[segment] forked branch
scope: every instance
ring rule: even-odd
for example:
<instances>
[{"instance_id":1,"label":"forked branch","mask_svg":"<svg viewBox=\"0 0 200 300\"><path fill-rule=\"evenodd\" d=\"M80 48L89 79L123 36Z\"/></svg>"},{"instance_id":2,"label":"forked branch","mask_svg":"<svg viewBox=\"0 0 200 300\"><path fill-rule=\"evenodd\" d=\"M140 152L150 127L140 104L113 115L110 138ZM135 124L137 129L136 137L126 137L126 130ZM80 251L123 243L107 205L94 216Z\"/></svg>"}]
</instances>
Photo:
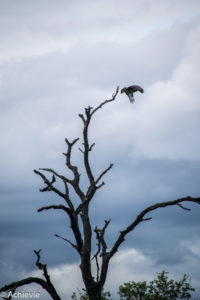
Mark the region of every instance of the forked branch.
<instances>
[{"instance_id":1,"label":"forked branch","mask_svg":"<svg viewBox=\"0 0 200 300\"><path fill-rule=\"evenodd\" d=\"M97 250L92 259L95 259L96 264L97 272L96 280L99 281L99 260L98 256L100 256L101 257L106 255L107 244L106 243L104 237L106 228L107 228L111 220L105 220L104 223L105 221L104 227L101 229L100 229L96 226L94 230L95 234L96 232L97 246Z\"/></svg>"},{"instance_id":2,"label":"forked branch","mask_svg":"<svg viewBox=\"0 0 200 300\"><path fill-rule=\"evenodd\" d=\"M40 172L36 170L34 170L34 173L38 174L42 179L45 185L46 183L46 186L44 188L40 189L41 192L52 191L59 195L61 197L65 199L66 199L66 195L59 190L53 186L53 184L55 181L55 176L53 175L51 182L45 175Z\"/></svg>"},{"instance_id":3,"label":"forked branch","mask_svg":"<svg viewBox=\"0 0 200 300\"><path fill-rule=\"evenodd\" d=\"M34 283L38 284L44 289L45 289L50 296L53 300L61 300L61 299L53 285L51 281L50 277L48 273L47 266L41 263L40 258L40 254L41 250L38 251L34 250L35 253L37 257L36 266L41 270L43 270L43 275L45 279L45 280L41 278L35 277L28 277L23 279L4 286L1 288L0 289L0 293L5 292L9 295L10 292L11 294L18 288L25 285ZM11 299L13 297L9 297L8 300L9 298Z\"/></svg>"},{"instance_id":4,"label":"forked branch","mask_svg":"<svg viewBox=\"0 0 200 300\"><path fill-rule=\"evenodd\" d=\"M125 238L126 235L131 231L140 223L144 221L147 221L152 219L151 217L147 218L144 218L145 215L150 212L159 208L163 208L169 206L177 205L182 208L187 210L191 210L184 207L179 203L186 202L193 202L199 204L200 204L200 198L195 198L188 196L183 198L182 198L171 201L164 202L155 204L144 209L136 218L125 230L121 231L117 239L110 252L109 251L108 259L110 259L117 251L120 245L124 242Z\"/></svg>"},{"instance_id":5,"label":"forked branch","mask_svg":"<svg viewBox=\"0 0 200 300\"><path fill-rule=\"evenodd\" d=\"M65 142L66 142L68 147L67 152L68 153L64 153L62 154L66 156L66 164L68 168L72 171L74 175L74 179L79 180L80 174L79 175L77 166L72 165L71 160L71 156L72 148L74 145L79 139L79 138L74 139L72 142L69 142L69 141L66 137Z\"/></svg>"}]
</instances>

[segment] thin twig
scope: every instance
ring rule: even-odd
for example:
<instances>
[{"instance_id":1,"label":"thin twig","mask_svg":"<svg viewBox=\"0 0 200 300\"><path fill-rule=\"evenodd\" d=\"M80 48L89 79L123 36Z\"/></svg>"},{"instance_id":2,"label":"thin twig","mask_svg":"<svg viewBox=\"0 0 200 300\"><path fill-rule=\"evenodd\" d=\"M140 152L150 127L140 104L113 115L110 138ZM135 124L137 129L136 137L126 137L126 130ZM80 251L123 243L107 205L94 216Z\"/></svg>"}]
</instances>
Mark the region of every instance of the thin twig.
<instances>
[{"instance_id":1,"label":"thin twig","mask_svg":"<svg viewBox=\"0 0 200 300\"><path fill-rule=\"evenodd\" d=\"M117 88L115 92L114 94L113 92L112 98L108 100L106 100L103 102L98 106L91 112L91 116L98 110L104 106L106 104L110 102L114 101L117 95L119 90L119 86L117 86Z\"/></svg>"},{"instance_id":2,"label":"thin twig","mask_svg":"<svg viewBox=\"0 0 200 300\"><path fill-rule=\"evenodd\" d=\"M65 241L71 245L71 246L77 250L77 245L76 245L69 240L57 234L54 234L54 236L59 238Z\"/></svg>"},{"instance_id":3,"label":"thin twig","mask_svg":"<svg viewBox=\"0 0 200 300\"><path fill-rule=\"evenodd\" d=\"M179 203L176 205L183 209L189 211L191 211L191 209L185 207Z\"/></svg>"},{"instance_id":4,"label":"thin twig","mask_svg":"<svg viewBox=\"0 0 200 300\"><path fill-rule=\"evenodd\" d=\"M103 176L113 167L113 163L111 163L110 166L103 171L96 180L95 183L96 184L100 181Z\"/></svg>"},{"instance_id":5,"label":"thin twig","mask_svg":"<svg viewBox=\"0 0 200 300\"><path fill-rule=\"evenodd\" d=\"M152 220L152 217L147 217L149 218L143 218L142 221L147 221Z\"/></svg>"}]
</instances>

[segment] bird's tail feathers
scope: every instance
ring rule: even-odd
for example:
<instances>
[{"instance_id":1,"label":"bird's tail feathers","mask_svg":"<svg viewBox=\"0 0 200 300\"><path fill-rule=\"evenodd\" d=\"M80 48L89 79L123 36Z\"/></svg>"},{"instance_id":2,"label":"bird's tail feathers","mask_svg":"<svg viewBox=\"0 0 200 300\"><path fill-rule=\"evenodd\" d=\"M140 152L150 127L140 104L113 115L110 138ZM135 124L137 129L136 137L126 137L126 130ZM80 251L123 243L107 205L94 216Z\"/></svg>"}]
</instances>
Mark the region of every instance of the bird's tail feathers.
<instances>
[{"instance_id":1,"label":"bird's tail feathers","mask_svg":"<svg viewBox=\"0 0 200 300\"><path fill-rule=\"evenodd\" d=\"M132 94L131 96L130 93L128 96L131 103L133 103L134 102L134 98Z\"/></svg>"}]
</instances>

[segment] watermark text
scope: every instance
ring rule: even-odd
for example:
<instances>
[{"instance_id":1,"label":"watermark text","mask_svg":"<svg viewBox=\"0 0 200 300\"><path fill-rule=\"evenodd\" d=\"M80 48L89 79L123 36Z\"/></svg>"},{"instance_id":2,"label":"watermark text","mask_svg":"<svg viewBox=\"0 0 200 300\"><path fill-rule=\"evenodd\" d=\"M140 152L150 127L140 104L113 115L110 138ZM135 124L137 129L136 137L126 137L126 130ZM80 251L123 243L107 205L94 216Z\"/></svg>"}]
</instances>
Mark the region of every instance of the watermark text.
<instances>
[{"instance_id":1,"label":"watermark text","mask_svg":"<svg viewBox=\"0 0 200 300\"><path fill-rule=\"evenodd\" d=\"M0 297L11 297L17 299L39 299L40 297L40 293L38 292L33 291L33 292L18 291L16 292L8 291L10 292L2 292L0 293Z\"/></svg>"}]
</instances>

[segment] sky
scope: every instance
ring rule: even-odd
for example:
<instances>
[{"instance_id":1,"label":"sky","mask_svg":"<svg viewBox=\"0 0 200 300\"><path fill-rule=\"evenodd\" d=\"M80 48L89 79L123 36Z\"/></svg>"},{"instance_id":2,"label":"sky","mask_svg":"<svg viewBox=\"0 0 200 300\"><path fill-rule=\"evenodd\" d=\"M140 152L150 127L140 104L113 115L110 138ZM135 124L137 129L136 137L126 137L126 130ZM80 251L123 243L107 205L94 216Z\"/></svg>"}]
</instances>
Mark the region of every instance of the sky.
<instances>
[{"instance_id":1,"label":"sky","mask_svg":"<svg viewBox=\"0 0 200 300\"><path fill-rule=\"evenodd\" d=\"M96 176L110 164L114 163L113 169L103 178L106 184L99 190L92 203L90 212L93 227L102 227L105 219L112 219L105 235L110 248L121 230L127 227L144 208L158 202L173 200L189 195L193 197L200 197L200 143L199 139L200 125L200 86L199 82L200 64L200 2L196 0L134 0L87 1L19 0L0 0L0 130L1 134L0 157L1 162L0 181L0 201L1 205L0 220L0 274L1 285L35 274L41 276L35 265L34 249L42 249L42 261L48 265L50 275L61 296L68 300L73 291L83 286L79 268L79 258L70 246L54 236L55 232L67 238L73 238L69 229L69 220L60 212L51 211L38 213L37 209L45 205L63 203L61 199L50 193L39 193L43 184L32 170L41 167L50 167L63 174L67 173L63 154L66 150L65 138L73 139L82 135L82 123L78 115L89 105L95 107L112 96L118 86L122 88L134 84L144 87L144 94L137 93L132 105L125 94L118 94L116 100L97 112L91 124L89 134L90 142L95 144L91 156L91 165ZM191 212L174 207L157 210L150 214L152 220L141 224L128 235L125 242L111 262L105 289L111 291L115 300L119 298L116 294L119 285L130 280L138 281L154 279L157 273L166 270L173 279L180 279L186 272L191 278L191 283L196 289L196 298L200 293L199 283L200 279L200 207L196 204L185 204ZM73 162L82 168L81 139L72 156ZM86 189L88 184L83 172L81 179L82 188ZM78 205L78 199L73 194L74 200ZM50 299L44 294L41 299ZM37 292L39 287L33 287Z\"/></svg>"}]
</instances>

